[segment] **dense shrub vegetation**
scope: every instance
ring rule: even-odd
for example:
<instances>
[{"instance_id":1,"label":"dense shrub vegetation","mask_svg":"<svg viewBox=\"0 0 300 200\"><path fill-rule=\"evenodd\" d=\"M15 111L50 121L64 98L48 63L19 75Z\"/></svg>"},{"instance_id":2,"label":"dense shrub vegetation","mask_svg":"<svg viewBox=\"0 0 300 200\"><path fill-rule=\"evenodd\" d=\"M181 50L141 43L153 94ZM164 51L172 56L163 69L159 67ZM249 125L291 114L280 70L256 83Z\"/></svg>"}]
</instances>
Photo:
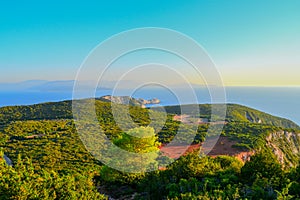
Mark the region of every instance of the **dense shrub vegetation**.
<instances>
[{"instance_id":1,"label":"dense shrub vegetation","mask_svg":"<svg viewBox=\"0 0 300 200\"><path fill-rule=\"evenodd\" d=\"M71 109L71 101L64 102L42 104L30 106L21 106L0 108L0 199L104 199L109 198L134 199L295 199L300 198L300 176L299 155L289 153L289 141L285 139L276 140L291 165L282 166L271 149L267 144L266 137L275 132L297 132L298 126L287 120L272 116L246 107L235 105L228 105L226 124L221 135L236 143L234 148L255 153L250 160L244 163L240 160L234 157L223 155L212 157L202 155L198 150L181 157L166 168L151 172L135 173L129 173L121 172L104 165L86 150L76 130ZM171 142L180 127L185 131L182 137L194 137L193 144L199 144L206 140L207 130L215 125L206 123L200 124L185 124L173 119L174 114L180 114L179 106L165 107L169 114L166 116L158 111L131 106L129 110L130 116L121 115L128 110L125 106L119 105L117 114L122 117L121 124L114 119L109 103L96 100L96 112L100 126L86 128L87 132L96 129L102 129L106 135L114 144L123 149L134 153L158 152L160 145ZM210 118L210 105L200 105L201 118ZM13 162L13 166L8 166L2 158L4 152ZM149 165L158 169L157 163L150 161ZM130 125L131 118L134 122L135 127ZM149 136L145 139L139 139L140 136ZM100 145L95 142L95 150ZM146 127L151 123L154 128ZM197 130L196 136L192 130ZM294 137L294 143L298 142Z\"/></svg>"}]
</instances>

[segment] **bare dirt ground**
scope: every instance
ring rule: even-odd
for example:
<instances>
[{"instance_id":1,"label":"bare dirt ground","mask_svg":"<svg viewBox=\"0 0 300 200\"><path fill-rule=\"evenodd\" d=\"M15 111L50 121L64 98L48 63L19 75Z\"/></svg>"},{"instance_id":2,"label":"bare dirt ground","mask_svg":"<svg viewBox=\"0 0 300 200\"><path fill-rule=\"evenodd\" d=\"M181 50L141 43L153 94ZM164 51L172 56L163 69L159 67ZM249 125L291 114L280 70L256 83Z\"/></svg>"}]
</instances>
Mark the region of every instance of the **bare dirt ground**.
<instances>
[{"instance_id":1,"label":"bare dirt ground","mask_svg":"<svg viewBox=\"0 0 300 200\"><path fill-rule=\"evenodd\" d=\"M207 124L216 125L223 124L227 124L227 122L223 121L219 121L209 122L209 120L205 118L194 118L189 115L183 114L185 115L175 115L173 118L173 120L179 121L185 124Z\"/></svg>"},{"instance_id":2,"label":"bare dirt ground","mask_svg":"<svg viewBox=\"0 0 300 200\"><path fill-rule=\"evenodd\" d=\"M163 153L164 156L168 156L168 157L176 159L180 157L182 154L185 155L188 153L193 152L191 151L198 150L199 152L201 145L199 144L193 144L189 146L177 145L179 146L163 146L160 148Z\"/></svg>"},{"instance_id":3,"label":"bare dirt ground","mask_svg":"<svg viewBox=\"0 0 300 200\"><path fill-rule=\"evenodd\" d=\"M208 139L202 146L202 151L206 153L210 156L215 157L220 155L224 155L233 156L244 162L250 159L250 158L253 154L253 152L249 151L244 151L238 148L234 148L233 145L234 145L238 142L231 140L229 140L228 137L220 136L216 142L216 139ZM212 144L216 143L215 144L215 145ZM212 145L212 149L211 147Z\"/></svg>"},{"instance_id":4,"label":"bare dirt ground","mask_svg":"<svg viewBox=\"0 0 300 200\"><path fill-rule=\"evenodd\" d=\"M232 146L238 142L230 140L227 137L221 136L218 138L207 139L203 144L195 144L188 146L190 147L184 146L163 146L160 148L164 155L175 159L179 158L184 151L183 155L191 152L197 150L200 154L200 149L201 147L201 152L210 156L215 157L220 155L224 155L233 156L244 162L248 160L253 154L253 152L249 151L243 151L237 148L235 148Z\"/></svg>"}]
</instances>

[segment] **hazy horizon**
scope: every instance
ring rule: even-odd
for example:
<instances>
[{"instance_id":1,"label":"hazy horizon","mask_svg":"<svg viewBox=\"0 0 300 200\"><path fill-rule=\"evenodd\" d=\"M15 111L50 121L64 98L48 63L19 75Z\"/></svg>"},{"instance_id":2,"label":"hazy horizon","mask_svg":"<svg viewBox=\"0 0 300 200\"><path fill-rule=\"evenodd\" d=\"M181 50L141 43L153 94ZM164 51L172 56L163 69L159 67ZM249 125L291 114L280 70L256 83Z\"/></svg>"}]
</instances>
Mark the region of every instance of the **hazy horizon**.
<instances>
[{"instance_id":1,"label":"hazy horizon","mask_svg":"<svg viewBox=\"0 0 300 200\"><path fill-rule=\"evenodd\" d=\"M297 76L300 72L300 19L300 1L292 0L284 3L278 0L270 1L205 1L158 1L138 2L130 0L125 2L99 2L92 4L71 1L52 3L35 1L27 2L4 2L0 9L0 21L1 25L0 38L0 65L1 71L0 82L17 82L34 79L65 80L74 80L78 69L88 54L100 43L111 36L130 29L146 27L161 27L178 31L192 38L205 49L215 64L226 86L300 86L300 80ZM154 52L142 52L122 60L114 66L117 72L124 67L130 68L141 62L166 61L175 68L182 69L186 67L179 59L171 55ZM193 78L193 72L189 72L189 81L200 84L202 80Z\"/></svg>"},{"instance_id":2,"label":"hazy horizon","mask_svg":"<svg viewBox=\"0 0 300 200\"><path fill-rule=\"evenodd\" d=\"M33 83L37 84L42 83L40 84L49 83L68 83L72 82L73 83L77 80L73 79L66 80L64 79L56 79L52 80L42 79L31 79L27 80L23 80L17 81L10 82L12 81L5 82L1 82L0 80L0 85L11 85L16 84ZM287 88L294 87L300 87L300 85L222 85L225 87L246 87L244 88L251 87L258 87L274 88L279 87L277 88L283 87ZM194 82L190 82L191 85L202 87L206 87L207 85L199 83ZM91 80L84 80L78 82L84 82L88 83L92 85L95 82ZM102 80L105 82L119 82L116 80ZM169 85L180 86L180 83L174 83L172 84ZM132 80L121 80L124 81L134 81ZM2 88L0 86L0 92Z\"/></svg>"}]
</instances>

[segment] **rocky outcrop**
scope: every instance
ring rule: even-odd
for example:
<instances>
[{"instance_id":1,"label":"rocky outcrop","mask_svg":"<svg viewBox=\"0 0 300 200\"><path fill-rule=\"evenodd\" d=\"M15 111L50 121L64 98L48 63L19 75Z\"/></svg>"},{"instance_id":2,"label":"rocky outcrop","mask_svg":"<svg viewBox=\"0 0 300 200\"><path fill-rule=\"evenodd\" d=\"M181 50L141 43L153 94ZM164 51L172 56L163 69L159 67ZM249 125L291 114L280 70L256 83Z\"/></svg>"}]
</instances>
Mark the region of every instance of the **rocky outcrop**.
<instances>
[{"instance_id":1,"label":"rocky outcrop","mask_svg":"<svg viewBox=\"0 0 300 200\"><path fill-rule=\"evenodd\" d=\"M156 98L150 99L151 100L147 100L140 98L138 99L137 100L137 101L144 105L149 104L159 104L160 102L160 100Z\"/></svg>"},{"instance_id":2,"label":"rocky outcrop","mask_svg":"<svg viewBox=\"0 0 300 200\"><path fill-rule=\"evenodd\" d=\"M4 153L3 157L7 164L7 165L12 166L13 166L13 164L9 157L7 157Z\"/></svg>"},{"instance_id":3,"label":"rocky outcrop","mask_svg":"<svg viewBox=\"0 0 300 200\"><path fill-rule=\"evenodd\" d=\"M267 146L271 149L277 158L278 158L279 162L285 166L295 166L300 158L300 133L290 132L282 130L280 131L274 132L270 134L266 137Z\"/></svg>"},{"instance_id":4,"label":"rocky outcrop","mask_svg":"<svg viewBox=\"0 0 300 200\"><path fill-rule=\"evenodd\" d=\"M247 120L253 123L262 123L262 120L261 119L257 117L255 118L251 116L249 112L246 112L245 116Z\"/></svg>"},{"instance_id":5,"label":"rocky outcrop","mask_svg":"<svg viewBox=\"0 0 300 200\"><path fill-rule=\"evenodd\" d=\"M107 102L111 102L119 104L131 105L136 106L146 107L146 105L151 104L159 104L160 102L160 100L156 98L151 99L147 100L142 98L136 99L132 97L128 96L116 96L106 95L108 96L103 96L99 98L99 100Z\"/></svg>"}]
</instances>

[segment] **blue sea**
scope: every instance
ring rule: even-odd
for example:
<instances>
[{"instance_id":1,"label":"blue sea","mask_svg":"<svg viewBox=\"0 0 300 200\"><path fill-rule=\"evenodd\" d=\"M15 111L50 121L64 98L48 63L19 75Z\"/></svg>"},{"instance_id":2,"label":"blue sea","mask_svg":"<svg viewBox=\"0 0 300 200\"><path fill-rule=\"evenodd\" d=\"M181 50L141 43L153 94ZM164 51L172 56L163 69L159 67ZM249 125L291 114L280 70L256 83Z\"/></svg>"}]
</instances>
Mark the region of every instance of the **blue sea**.
<instances>
[{"instance_id":1,"label":"blue sea","mask_svg":"<svg viewBox=\"0 0 300 200\"><path fill-rule=\"evenodd\" d=\"M235 103L251 107L271 114L289 119L300 125L300 87L226 87L226 103ZM27 105L45 102L53 102L72 99L72 90L60 91L28 91L0 91L0 106L23 105ZM175 105L179 103L183 104L192 103L190 100L188 95L185 95L186 90L182 89L175 95L170 91L159 88L151 88L153 89L137 90L132 96L139 98L151 99L155 97L161 100L161 105ZM194 89L199 103L210 103L211 101L208 90L204 88ZM110 90L100 90L96 92L96 97L113 94ZM113 95L128 95L128 90L121 90ZM83 91L79 98L85 98L89 97ZM179 96L180 100L177 100Z\"/></svg>"}]
</instances>

